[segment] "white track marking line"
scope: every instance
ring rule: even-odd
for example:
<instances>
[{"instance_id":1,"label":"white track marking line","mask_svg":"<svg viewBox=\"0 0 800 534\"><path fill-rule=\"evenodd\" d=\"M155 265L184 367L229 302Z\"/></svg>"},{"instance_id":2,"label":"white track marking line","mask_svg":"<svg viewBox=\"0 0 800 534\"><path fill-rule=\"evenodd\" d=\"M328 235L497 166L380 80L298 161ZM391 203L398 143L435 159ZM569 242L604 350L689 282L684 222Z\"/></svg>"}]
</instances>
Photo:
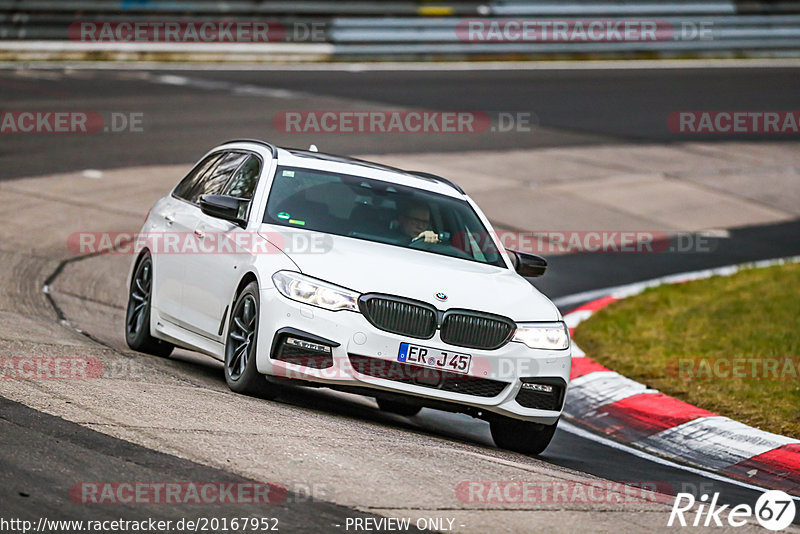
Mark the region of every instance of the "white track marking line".
<instances>
[{"instance_id":1,"label":"white track marking line","mask_svg":"<svg viewBox=\"0 0 800 534\"><path fill-rule=\"evenodd\" d=\"M637 446L662 452L667 456L680 458L691 463L715 470L722 470L788 444L796 444L798 440L758 429L726 417L717 415L697 418L663 430L657 433L636 441Z\"/></svg>"},{"instance_id":2,"label":"white track marking line","mask_svg":"<svg viewBox=\"0 0 800 534\"><path fill-rule=\"evenodd\" d=\"M800 256L793 256L789 257L755 261L712 268L673 274L633 283L586 291L553 299L555 306L560 307L587 302L602 297L612 295L619 298L627 297L641 292L645 289L669 283L675 283L709 278L713 276L730 275L749 268L756 268L795 263L800 263Z\"/></svg>"},{"instance_id":3,"label":"white track marking line","mask_svg":"<svg viewBox=\"0 0 800 534\"><path fill-rule=\"evenodd\" d=\"M104 175L103 171L98 170L94 169L87 169L82 172L82 176L86 178L93 179L102 179Z\"/></svg>"},{"instance_id":4,"label":"white track marking line","mask_svg":"<svg viewBox=\"0 0 800 534\"><path fill-rule=\"evenodd\" d=\"M735 485L749 489L762 492L767 491L769 489L735 479L729 478L716 473L680 464L643 451L600 436L583 429L568 421L562 419L559 423L558 428L576 436L586 439L655 463L676 469L685 471L714 480ZM800 497L791 497L800 503Z\"/></svg>"},{"instance_id":5,"label":"white track marking line","mask_svg":"<svg viewBox=\"0 0 800 534\"><path fill-rule=\"evenodd\" d=\"M33 70L61 69L68 68L78 70L160 70L175 71L179 70L228 71L339 71L352 73L375 71L444 71L551 70L555 71L576 70L688 70L696 69L800 68L800 59L792 58L753 58L755 59L675 60L544 61L432 62L344 62L329 63L325 62L277 63L229 63L225 64L197 62L171 62L71 61L45 61L24 63L25 68ZM21 62L0 61L0 69L19 69Z\"/></svg>"},{"instance_id":6,"label":"white track marking line","mask_svg":"<svg viewBox=\"0 0 800 534\"><path fill-rule=\"evenodd\" d=\"M217 91L225 91L238 96L259 96L285 99L289 98L310 97L311 95L302 92L290 90L246 84L239 84L230 82L189 77L171 74L157 74L144 76L140 79L153 83L165 85L189 87L202 90Z\"/></svg>"}]
</instances>

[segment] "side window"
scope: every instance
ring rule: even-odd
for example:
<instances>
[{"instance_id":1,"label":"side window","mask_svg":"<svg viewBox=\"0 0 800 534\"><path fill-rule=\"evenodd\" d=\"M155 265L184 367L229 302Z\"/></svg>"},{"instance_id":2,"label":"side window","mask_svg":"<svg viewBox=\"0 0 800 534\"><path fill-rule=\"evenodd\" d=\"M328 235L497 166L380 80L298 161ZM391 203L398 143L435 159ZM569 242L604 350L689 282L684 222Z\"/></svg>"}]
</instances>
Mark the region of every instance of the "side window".
<instances>
[{"instance_id":1,"label":"side window","mask_svg":"<svg viewBox=\"0 0 800 534\"><path fill-rule=\"evenodd\" d=\"M223 188L228 181L239 166L248 156L247 154L232 152L228 152L219 161L214 169L196 182L185 198L190 202L197 203L201 196L207 194L221 194Z\"/></svg>"},{"instance_id":2,"label":"side window","mask_svg":"<svg viewBox=\"0 0 800 534\"><path fill-rule=\"evenodd\" d=\"M223 192L223 194L235 197L251 200L253 196L261 171L261 160L256 156L250 155L244 163L237 170Z\"/></svg>"},{"instance_id":3,"label":"side window","mask_svg":"<svg viewBox=\"0 0 800 534\"><path fill-rule=\"evenodd\" d=\"M193 188L210 172L221 157L223 153L216 153L210 155L194 167L183 179L174 190L174 194L180 198L187 200Z\"/></svg>"}]
</instances>

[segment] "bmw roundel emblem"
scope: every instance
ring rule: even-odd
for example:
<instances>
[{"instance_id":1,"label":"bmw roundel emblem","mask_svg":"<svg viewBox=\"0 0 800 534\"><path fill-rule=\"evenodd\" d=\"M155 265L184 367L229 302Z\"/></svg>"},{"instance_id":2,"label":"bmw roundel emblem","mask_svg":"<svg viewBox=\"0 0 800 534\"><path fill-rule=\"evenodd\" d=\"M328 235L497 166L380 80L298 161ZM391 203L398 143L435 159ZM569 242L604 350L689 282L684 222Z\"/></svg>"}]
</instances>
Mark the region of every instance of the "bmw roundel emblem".
<instances>
[{"instance_id":1,"label":"bmw roundel emblem","mask_svg":"<svg viewBox=\"0 0 800 534\"><path fill-rule=\"evenodd\" d=\"M448 297L445 293L441 292L439 292L435 294L435 298L439 300L440 301L445 301L449 298Z\"/></svg>"}]
</instances>

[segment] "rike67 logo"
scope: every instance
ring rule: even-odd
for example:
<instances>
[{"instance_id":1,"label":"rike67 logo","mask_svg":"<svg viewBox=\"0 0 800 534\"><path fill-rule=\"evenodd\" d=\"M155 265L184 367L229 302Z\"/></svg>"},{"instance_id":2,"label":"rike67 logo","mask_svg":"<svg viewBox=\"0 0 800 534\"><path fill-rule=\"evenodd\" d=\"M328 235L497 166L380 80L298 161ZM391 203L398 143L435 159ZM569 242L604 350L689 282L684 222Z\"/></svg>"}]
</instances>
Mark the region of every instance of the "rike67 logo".
<instances>
[{"instance_id":1,"label":"rike67 logo","mask_svg":"<svg viewBox=\"0 0 800 534\"><path fill-rule=\"evenodd\" d=\"M746 525L753 516L763 528L773 531L777 531L785 529L795 520L796 506L793 498L785 492L777 490L770 490L762 494L755 503L755 507L745 504L739 504L728 510L729 505L718 505L719 493L714 493L710 501L707 494L702 495L698 502L691 493L677 493L667 525L684 527L688 526L719 527L738 527ZM696 510L692 510L697 505Z\"/></svg>"}]
</instances>

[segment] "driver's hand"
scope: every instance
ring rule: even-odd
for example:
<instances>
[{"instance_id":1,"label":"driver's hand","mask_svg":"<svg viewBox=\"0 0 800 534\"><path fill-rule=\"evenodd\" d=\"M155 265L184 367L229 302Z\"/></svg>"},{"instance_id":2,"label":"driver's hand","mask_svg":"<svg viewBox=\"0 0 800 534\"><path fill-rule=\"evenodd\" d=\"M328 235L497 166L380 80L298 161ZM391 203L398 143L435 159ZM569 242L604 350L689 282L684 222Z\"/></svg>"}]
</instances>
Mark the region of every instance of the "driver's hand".
<instances>
[{"instance_id":1,"label":"driver's hand","mask_svg":"<svg viewBox=\"0 0 800 534\"><path fill-rule=\"evenodd\" d=\"M413 240L415 241L424 238L424 242L429 243L438 243L439 239L438 234L430 230L422 232Z\"/></svg>"}]
</instances>

